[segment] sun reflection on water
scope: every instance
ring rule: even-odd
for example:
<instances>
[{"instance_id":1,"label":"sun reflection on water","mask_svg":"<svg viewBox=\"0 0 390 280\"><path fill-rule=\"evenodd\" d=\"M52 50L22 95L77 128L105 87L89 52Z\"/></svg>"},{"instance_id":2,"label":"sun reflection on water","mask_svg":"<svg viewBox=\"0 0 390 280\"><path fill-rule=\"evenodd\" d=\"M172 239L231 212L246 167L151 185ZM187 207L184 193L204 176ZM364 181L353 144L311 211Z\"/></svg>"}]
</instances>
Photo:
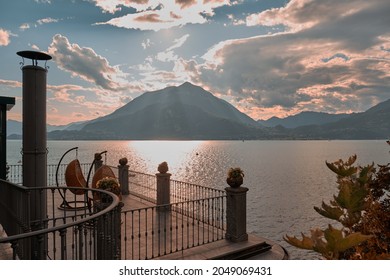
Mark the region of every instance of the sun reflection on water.
<instances>
[{"instance_id":1,"label":"sun reflection on water","mask_svg":"<svg viewBox=\"0 0 390 280\"><path fill-rule=\"evenodd\" d=\"M134 158L137 162L133 164L146 168L150 172L156 172L158 164L165 161L168 163L170 172L177 171L180 167L185 166L187 161L191 160L192 156L196 156L197 151L204 141L130 141L128 144L128 148L132 150Z\"/></svg>"}]
</instances>

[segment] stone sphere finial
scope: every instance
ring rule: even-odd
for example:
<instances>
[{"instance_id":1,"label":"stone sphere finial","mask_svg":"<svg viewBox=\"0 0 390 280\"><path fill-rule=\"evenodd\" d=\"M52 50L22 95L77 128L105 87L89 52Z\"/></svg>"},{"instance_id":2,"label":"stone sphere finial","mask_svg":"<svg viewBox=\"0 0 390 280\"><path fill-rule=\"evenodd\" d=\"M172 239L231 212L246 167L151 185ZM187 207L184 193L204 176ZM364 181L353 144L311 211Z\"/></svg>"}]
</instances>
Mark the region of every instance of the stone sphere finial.
<instances>
[{"instance_id":1,"label":"stone sphere finial","mask_svg":"<svg viewBox=\"0 0 390 280\"><path fill-rule=\"evenodd\" d=\"M95 153L94 155L94 159L98 161L101 160L102 160L102 157L101 153Z\"/></svg>"},{"instance_id":2,"label":"stone sphere finial","mask_svg":"<svg viewBox=\"0 0 390 280\"><path fill-rule=\"evenodd\" d=\"M163 161L165 162L160 163L158 166L158 171L163 174L167 173L168 171L168 166L167 162Z\"/></svg>"},{"instance_id":3,"label":"stone sphere finial","mask_svg":"<svg viewBox=\"0 0 390 280\"><path fill-rule=\"evenodd\" d=\"M124 158L119 159L119 164L123 166L127 164L128 163L128 159L126 157L122 157Z\"/></svg>"}]
</instances>

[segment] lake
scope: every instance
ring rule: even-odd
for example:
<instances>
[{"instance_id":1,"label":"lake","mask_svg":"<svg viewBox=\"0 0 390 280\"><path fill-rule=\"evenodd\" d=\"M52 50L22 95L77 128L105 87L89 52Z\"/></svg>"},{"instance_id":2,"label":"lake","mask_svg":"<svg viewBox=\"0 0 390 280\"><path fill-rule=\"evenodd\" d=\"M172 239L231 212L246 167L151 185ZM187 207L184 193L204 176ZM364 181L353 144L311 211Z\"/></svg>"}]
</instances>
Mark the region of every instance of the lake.
<instances>
[{"instance_id":1,"label":"lake","mask_svg":"<svg viewBox=\"0 0 390 280\"><path fill-rule=\"evenodd\" d=\"M309 233L310 228L326 227L329 221L316 213L312 207L321 205L322 200L328 202L336 191L336 176L325 166L325 161L332 162L341 158L345 160L355 153L358 157L357 162L363 166L371 163L386 164L390 161L389 146L384 141L48 141L48 164L56 164L64 152L70 148L79 146L78 153L70 152L62 162L67 163L77 156L81 162L91 163L95 152L109 151L103 159L107 164L117 166L119 158L128 157L130 169L150 173L156 173L158 164L167 160L172 178L193 183L222 189L226 187L226 175L229 167L241 167L245 172L244 185L249 188L247 201L248 217L248 232L277 241L289 251L291 259L318 259L320 255L289 246L283 239L284 234L300 236L300 232ZM21 152L22 141L12 140L7 142L8 164L16 164L22 159Z\"/></svg>"}]
</instances>

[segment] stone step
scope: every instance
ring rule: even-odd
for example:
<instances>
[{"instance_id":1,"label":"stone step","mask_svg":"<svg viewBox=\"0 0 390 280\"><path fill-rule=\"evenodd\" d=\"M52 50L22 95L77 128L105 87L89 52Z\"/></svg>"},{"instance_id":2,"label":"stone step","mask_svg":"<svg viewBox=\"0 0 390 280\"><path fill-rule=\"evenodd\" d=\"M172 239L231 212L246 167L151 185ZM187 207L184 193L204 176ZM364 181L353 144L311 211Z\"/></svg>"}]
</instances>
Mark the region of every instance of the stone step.
<instances>
[{"instance_id":1,"label":"stone step","mask_svg":"<svg viewBox=\"0 0 390 280\"><path fill-rule=\"evenodd\" d=\"M262 242L262 243L252 245L248 247L228 252L224 254L211 258L209 259L214 260L242 260L247 259L252 257L266 252L272 249L272 245L271 245L266 242Z\"/></svg>"}]
</instances>

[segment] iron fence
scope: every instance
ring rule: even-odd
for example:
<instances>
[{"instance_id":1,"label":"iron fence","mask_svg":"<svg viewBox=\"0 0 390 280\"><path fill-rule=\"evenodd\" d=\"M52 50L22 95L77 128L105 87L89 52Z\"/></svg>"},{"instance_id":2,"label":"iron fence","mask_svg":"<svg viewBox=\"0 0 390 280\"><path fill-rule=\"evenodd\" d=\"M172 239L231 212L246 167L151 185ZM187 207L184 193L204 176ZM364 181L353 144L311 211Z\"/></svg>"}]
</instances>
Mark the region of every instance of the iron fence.
<instances>
[{"instance_id":1,"label":"iron fence","mask_svg":"<svg viewBox=\"0 0 390 280\"><path fill-rule=\"evenodd\" d=\"M143 199L150 202L155 203L157 202L157 180L155 175L149 174L144 173L136 171L129 171L129 193L133 195Z\"/></svg>"},{"instance_id":2,"label":"iron fence","mask_svg":"<svg viewBox=\"0 0 390 280\"><path fill-rule=\"evenodd\" d=\"M225 237L225 223L224 218L225 212L224 207L226 196L214 197L174 203L124 211L122 213L122 259L137 259L142 260L155 258L220 240ZM180 212L174 211L174 209L183 209Z\"/></svg>"},{"instance_id":3,"label":"iron fence","mask_svg":"<svg viewBox=\"0 0 390 280\"><path fill-rule=\"evenodd\" d=\"M71 215L47 217L45 223L45 229L51 231L46 239L51 251L44 254L47 258L54 259L104 258L139 259L151 259L216 241L225 238L226 193L222 190L170 179L170 204L158 205L142 208L123 211L115 216L115 211L102 215L98 218L91 218L89 211L82 213L78 210ZM157 200L157 176L130 170L128 178L129 194L150 202L156 204ZM57 194L57 204L75 206L88 202L86 197L79 202L79 197L66 197L66 204L60 202ZM48 184L55 187L55 170L54 166L48 166ZM64 177L66 164L61 164L58 169L59 185L65 185ZM116 233L110 232L112 225L119 223L119 229ZM90 165L82 164L84 174L87 174ZM58 188L47 188L48 195L54 200L51 193ZM48 203L48 207L53 213L57 211L53 204ZM10 170L17 170L16 167L11 166ZM117 167L109 166L114 170L118 171ZM94 189L88 189L88 192L97 191ZM68 224L75 224L68 227L63 226ZM115 247L118 252L111 252ZM119 240L113 237L122 236ZM69 211L61 211L63 215ZM69 195L67 188L63 188ZM10 178L18 178L16 175Z\"/></svg>"},{"instance_id":4,"label":"iron fence","mask_svg":"<svg viewBox=\"0 0 390 280\"><path fill-rule=\"evenodd\" d=\"M47 167L47 186L56 186L56 171L58 167L58 178L59 186L66 186L65 177L65 171L68 164L61 164L58 166L55 164L48 164ZM15 184L21 185L23 182L23 168L21 164L15 165L8 165L8 169L7 180ZM80 163L81 168L86 180L91 164L89 163ZM94 170L92 168L92 176Z\"/></svg>"},{"instance_id":5,"label":"iron fence","mask_svg":"<svg viewBox=\"0 0 390 280\"><path fill-rule=\"evenodd\" d=\"M14 184L0 179L0 222L8 236L0 239L0 243L6 243L12 248L12 259L71 259L75 260L84 259L120 259L120 213L122 205L119 201L118 197L108 192L94 189L57 187L29 188ZM93 193L108 196L109 200L105 203L98 201L92 201ZM65 198L69 203L69 208L65 211L59 208ZM84 194L76 195L74 190L84 190ZM84 205L84 207L71 207L76 202Z\"/></svg>"}]
</instances>

